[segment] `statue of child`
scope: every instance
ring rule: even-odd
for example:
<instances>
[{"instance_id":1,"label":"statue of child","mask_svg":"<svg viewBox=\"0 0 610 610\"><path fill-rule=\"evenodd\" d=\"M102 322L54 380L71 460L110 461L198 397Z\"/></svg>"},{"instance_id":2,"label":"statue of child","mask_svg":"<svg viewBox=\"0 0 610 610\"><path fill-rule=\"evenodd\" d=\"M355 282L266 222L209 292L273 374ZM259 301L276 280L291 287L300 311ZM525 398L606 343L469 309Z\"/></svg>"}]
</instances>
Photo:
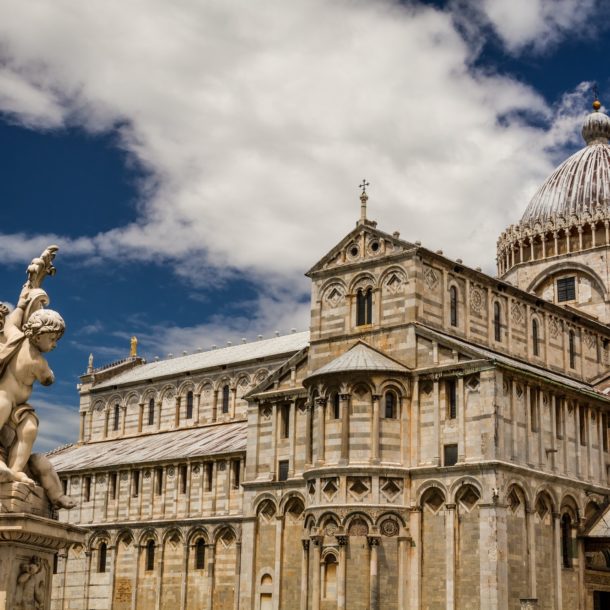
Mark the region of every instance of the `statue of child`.
<instances>
[{"instance_id":1,"label":"statue of child","mask_svg":"<svg viewBox=\"0 0 610 610\"><path fill-rule=\"evenodd\" d=\"M53 383L54 375L42 354L51 351L64 333L65 323L57 312L47 309L39 309L33 312L22 326L23 314L29 302L27 293L20 298L17 308L6 319L4 330L6 341L0 348L0 429L6 425L14 428L16 437L9 450L7 465L15 480L29 484L35 484L24 471L31 454L32 448L38 432L38 419L33 408L27 402L31 394L34 382L37 381L46 386Z\"/></svg>"}]
</instances>

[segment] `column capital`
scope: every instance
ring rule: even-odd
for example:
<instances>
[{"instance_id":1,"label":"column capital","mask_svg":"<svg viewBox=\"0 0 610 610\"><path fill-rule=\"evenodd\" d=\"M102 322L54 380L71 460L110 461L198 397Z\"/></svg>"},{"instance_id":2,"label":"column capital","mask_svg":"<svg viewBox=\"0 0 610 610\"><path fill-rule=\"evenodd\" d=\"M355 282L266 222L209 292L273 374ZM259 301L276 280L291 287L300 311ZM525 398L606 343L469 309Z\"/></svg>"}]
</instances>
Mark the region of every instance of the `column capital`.
<instances>
[{"instance_id":1,"label":"column capital","mask_svg":"<svg viewBox=\"0 0 610 610\"><path fill-rule=\"evenodd\" d=\"M308 551L310 546L310 540L308 539L302 539L301 542L302 542L302 546L304 550Z\"/></svg>"},{"instance_id":2,"label":"column capital","mask_svg":"<svg viewBox=\"0 0 610 610\"><path fill-rule=\"evenodd\" d=\"M341 546L346 546L348 543L348 536L344 534L340 534L335 536L340 547Z\"/></svg>"},{"instance_id":3,"label":"column capital","mask_svg":"<svg viewBox=\"0 0 610 610\"><path fill-rule=\"evenodd\" d=\"M380 394L373 394L372 396L372 400L375 401L379 401L381 399L382 395Z\"/></svg>"},{"instance_id":4,"label":"column capital","mask_svg":"<svg viewBox=\"0 0 610 610\"><path fill-rule=\"evenodd\" d=\"M368 535L367 538L368 546L371 547L375 547L379 546L380 540L380 536L378 535Z\"/></svg>"},{"instance_id":5,"label":"column capital","mask_svg":"<svg viewBox=\"0 0 610 610\"><path fill-rule=\"evenodd\" d=\"M341 393L343 394L339 394L339 397L341 401L346 401L350 399L351 395L352 394Z\"/></svg>"}]
</instances>

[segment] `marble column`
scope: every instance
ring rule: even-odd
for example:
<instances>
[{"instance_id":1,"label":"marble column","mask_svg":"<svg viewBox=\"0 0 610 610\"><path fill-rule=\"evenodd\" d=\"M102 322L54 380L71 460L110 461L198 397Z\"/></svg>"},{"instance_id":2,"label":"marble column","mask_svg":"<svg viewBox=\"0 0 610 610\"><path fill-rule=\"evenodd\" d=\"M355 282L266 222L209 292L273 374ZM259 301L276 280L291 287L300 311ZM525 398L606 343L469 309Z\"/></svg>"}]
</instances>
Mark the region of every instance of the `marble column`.
<instances>
[{"instance_id":1,"label":"marble column","mask_svg":"<svg viewBox=\"0 0 610 610\"><path fill-rule=\"evenodd\" d=\"M320 565L322 536L314 536L312 539L313 546L312 571L313 580L312 585L312 597L311 610L320 610Z\"/></svg>"},{"instance_id":2,"label":"marble column","mask_svg":"<svg viewBox=\"0 0 610 610\"><path fill-rule=\"evenodd\" d=\"M347 394L341 394L340 397L341 425L341 440L340 463L346 465L349 461L349 432L350 428L349 405L350 396Z\"/></svg>"},{"instance_id":3,"label":"marble column","mask_svg":"<svg viewBox=\"0 0 610 610\"><path fill-rule=\"evenodd\" d=\"M379 610L379 585L378 562L378 549L380 541L379 536L373 535L369 535L367 538L370 551L370 580L369 593L370 591L369 606L369 610Z\"/></svg>"},{"instance_id":4,"label":"marble column","mask_svg":"<svg viewBox=\"0 0 610 610\"><path fill-rule=\"evenodd\" d=\"M371 432L371 463L379 463L380 459L380 404L381 396L375 393L372 397L372 413ZM397 404L395 408L399 408Z\"/></svg>"},{"instance_id":5,"label":"marble column","mask_svg":"<svg viewBox=\"0 0 610 610\"><path fill-rule=\"evenodd\" d=\"M337 535L336 537L339 547L339 562L338 569L337 592L337 610L346 610L346 590L347 584L346 580L347 574L347 553L348 535Z\"/></svg>"},{"instance_id":6,"label":"marble column","mask_svg":"<svg viewBox=\"0 0 610 610\"><path fill-rule=\"evenodd\" d=\"M446 570L446 610L455 610L455 525L456 505L452 503L445 504L445 542L446 546L445 550Z\"/></svg>"},{"instance_id":7,"label":"marble column","mask_svg":"<svg viewBox=\"0 0 610 610\"><path fill-rule=\"evenodd\" d=\"M301 583L300 610L307 610L308 602L309 580L309 559L310 539L303 539L302 542L303 553L302 551L301 574Z\"/></svg>"}]
</instances>

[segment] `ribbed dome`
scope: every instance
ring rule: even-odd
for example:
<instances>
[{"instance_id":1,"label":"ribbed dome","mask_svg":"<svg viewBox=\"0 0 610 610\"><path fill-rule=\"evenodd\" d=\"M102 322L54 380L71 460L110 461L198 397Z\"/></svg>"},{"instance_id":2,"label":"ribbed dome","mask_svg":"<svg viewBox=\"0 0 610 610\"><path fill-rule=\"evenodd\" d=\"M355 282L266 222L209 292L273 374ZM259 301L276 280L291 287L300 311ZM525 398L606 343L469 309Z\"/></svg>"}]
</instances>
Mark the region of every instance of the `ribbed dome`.
<instances>
[{"instance_id":1,"label":"ribbed dome","mask_svg":"<svg viewBox=\"0 0 610 610\"><path fill-rule=\"evenodd\" d=\"M570 157L556 169L538 190L530 202L521 220L522 224L527 223L542 222L555 215L567 217L587 211L594 213L599 205L606 211L610 206L610 146L608 142L610 135L610 117L603 113L597 111L588 115L583 124L582 135L588 145Z\"/></svg>"}]
</instances>

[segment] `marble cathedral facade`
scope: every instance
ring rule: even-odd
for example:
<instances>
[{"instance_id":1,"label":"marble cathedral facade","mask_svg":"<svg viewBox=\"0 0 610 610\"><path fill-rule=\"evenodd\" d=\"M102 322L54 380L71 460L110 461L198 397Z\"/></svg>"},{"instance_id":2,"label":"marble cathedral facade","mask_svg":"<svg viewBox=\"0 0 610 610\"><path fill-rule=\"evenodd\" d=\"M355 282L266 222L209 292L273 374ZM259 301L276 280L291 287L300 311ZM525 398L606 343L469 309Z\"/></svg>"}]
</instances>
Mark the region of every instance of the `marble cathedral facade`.
<instances>
[{"instance_id":1,"label":"marble cathedral facade","mask_svg":"<svg viewBox=\"0 0 610 610\"><path fill-rule=\"evenodd\" d=\"M536 194L520 223L505 231L498 242L498 278L381 230L366 217L366 194L362 195L363 212L357 226L308 272L312 285L310 330L146 364L135 356L89 372L81 378L80 441L50 455L69 493L79 499L79 507L58 517L89 528L89 541L58 556L53 584L55 609L288 610L493 610L526 608L595 610L610 607L610 528L606 526L609 496L610 346L610 231L610 119L596 108L582 128L587 146L563 163Z\"/></svg>"}]
</instances>

